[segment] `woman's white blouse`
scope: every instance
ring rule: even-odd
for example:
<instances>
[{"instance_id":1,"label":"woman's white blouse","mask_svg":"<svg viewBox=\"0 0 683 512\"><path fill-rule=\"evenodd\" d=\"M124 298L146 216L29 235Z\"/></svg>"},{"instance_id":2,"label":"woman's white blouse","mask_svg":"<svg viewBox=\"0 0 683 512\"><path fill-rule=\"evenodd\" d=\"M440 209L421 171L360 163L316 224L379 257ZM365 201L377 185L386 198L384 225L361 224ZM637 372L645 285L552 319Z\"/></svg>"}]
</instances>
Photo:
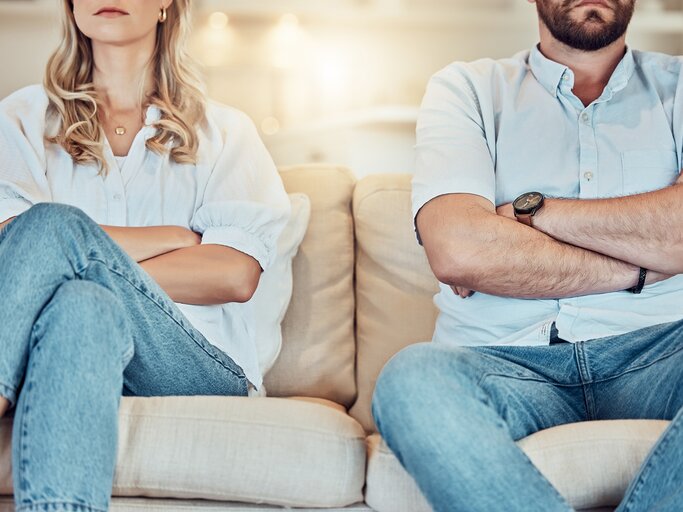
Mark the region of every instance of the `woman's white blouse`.
<instances>
[{"instance_id":1,"label":"woman's white blouse","mask_svg":"<svg viewBox=\"0 0 683 512\"><path fill-rule=\"evenodd\" d=\"M128 154L120 169L108 144L104 151L110 169L106 176L100 175L95 165L76 165L62 146L45 143L45 135L54 133L58 120L47 118L48 97L41 85L22 89L0 102L0 222L18 215L38 202L57 202L77 206L101 225L130 226L178 225L202 234L202 243L229 246L254 257L265 270L276 255L277 240L289 216L289 202L274 164L258 135L256 128L246 115L232 108L209 103L205 120L198 128L199 146L197 165L176 164L165 154L159 155L146 149L145 143L156 131L150 124L159 119L159 110L152 106L147 111L145 125L136 136ZM211 343L225 352L241 367L254 387L260 388L262 381L253 337L254 313L250 304L229 303L215 306L177 305L188 319Z\"/></svg>"}]
</instances>

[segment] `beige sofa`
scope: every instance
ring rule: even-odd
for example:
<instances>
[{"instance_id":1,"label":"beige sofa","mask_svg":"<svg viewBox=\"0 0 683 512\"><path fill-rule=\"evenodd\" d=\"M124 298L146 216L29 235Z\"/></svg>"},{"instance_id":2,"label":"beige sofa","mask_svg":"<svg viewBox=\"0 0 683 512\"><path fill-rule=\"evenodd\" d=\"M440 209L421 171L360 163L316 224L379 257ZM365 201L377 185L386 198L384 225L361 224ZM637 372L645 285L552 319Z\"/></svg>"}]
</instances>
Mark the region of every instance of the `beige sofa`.
<instances>
[{"instance_id":1,"label":"beige sofa","mask_svg":"<svg viewBox=\"0 0 683 512\"><path fill-rule=\"evenodd\" d=\"M277 363L266 379L270 398L188 397L154 398L123 398L120 414L120 443L112 509L116 511L156 508L172 511L196 509L271 510L271 506L310 509L378 510L384 512L418 512L430 510L417 488L375 432L369 406L375 381L382 366L394 353L409 344L430 339L436 313L431 299L437 287L422 250L415 242L410 219L410 180L408 175L376 175L356 183L350 171L334 167L310 166L282 170L287 191L307 193L313 209L309 229L294 263L294 294L284 324L284 345ZM616 506L629 481L667 423L651 421L619 421L568 425L534 434L520 443L537 466L577 508ZM11 420L5 417L0 424L0 496L0 511L12 511L10 455Z\"/></svg>"}]
</instances>

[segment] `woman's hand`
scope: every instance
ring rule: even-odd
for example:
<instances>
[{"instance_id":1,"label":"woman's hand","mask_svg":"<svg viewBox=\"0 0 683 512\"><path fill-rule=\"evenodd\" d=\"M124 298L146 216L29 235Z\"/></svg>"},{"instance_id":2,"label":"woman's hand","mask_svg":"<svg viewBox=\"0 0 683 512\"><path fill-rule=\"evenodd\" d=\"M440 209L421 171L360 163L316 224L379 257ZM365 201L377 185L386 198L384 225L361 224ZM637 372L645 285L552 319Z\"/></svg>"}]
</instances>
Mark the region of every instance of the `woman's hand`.
<instances>
[{"instance_id":1,"label":"woman's hand","mask_svg":"<svg viewBox=\"0 0 683 512\"><path fill-rule=\"evenodd\" d=\"M15 217L12 217L1 223L0 224L0 230L6 225L10 223Z\"/></svg>"},{"instance_id":2,"label":"woman's hand","mask_svg":"<svg viewBox=\"0 0 683 512\"><path fill-rule=\"evenodd\" d=\"M171 226L172 228L176 228L180 237L180 241L182 244L180 248L195 247L193 246L201 245L202 239L201 235L186 228L178 226Z\"/></svg>"}]
</instances>

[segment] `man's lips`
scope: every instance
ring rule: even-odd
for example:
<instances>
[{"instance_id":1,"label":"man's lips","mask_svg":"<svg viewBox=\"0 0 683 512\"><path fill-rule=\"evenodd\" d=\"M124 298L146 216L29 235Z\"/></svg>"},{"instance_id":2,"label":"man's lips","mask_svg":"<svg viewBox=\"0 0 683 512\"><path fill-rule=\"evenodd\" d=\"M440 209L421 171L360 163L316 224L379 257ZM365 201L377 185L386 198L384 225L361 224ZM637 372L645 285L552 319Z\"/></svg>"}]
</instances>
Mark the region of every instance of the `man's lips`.
<instances>
[{"instance_id":1,"label":"man's lips","mask_svg":"<svg viewBox=\"0 0 683 512\"><path fill-rule=\"evenodd\" d=\"M610 7L609 3L607 1L603 0L584 0L577 5L577 7L589 6L598 7Z\"/></svg>"}]
</instances>

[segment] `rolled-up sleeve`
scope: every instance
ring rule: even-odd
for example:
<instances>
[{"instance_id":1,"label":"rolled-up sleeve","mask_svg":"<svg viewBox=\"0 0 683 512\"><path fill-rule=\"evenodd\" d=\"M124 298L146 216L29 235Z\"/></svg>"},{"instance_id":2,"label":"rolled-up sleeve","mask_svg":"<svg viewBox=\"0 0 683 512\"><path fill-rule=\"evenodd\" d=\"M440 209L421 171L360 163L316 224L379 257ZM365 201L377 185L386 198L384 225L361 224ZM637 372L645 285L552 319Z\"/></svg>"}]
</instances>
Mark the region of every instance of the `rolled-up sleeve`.
<instances>
[{"instance_id":1,"label":"rolled-up sleeve","mask_svg":"<svg viewBox=\"0 0 683 512\"><path fill-rule=\"evenodd\" d=\"M19 99L10 97L0 103L0 223L19 215L38 202L49 201L51 196L45 173L46 166L44 140L45 110L38 108L24 108L24 104L29 100L30 96ZM35 117L40 114L40 118Z\"/></svg>"},{"instance_id":2,"label":"rolled-up sleeve","mask_svg":"<svg viewBox=\"0 0 683 512\"><path fill-rule=\"evenodd\" d=\"M226 140L209 178L202 203L196 212L192 221L192 229L202 235L202 244L215 244L230 247L253 257L264 270L269 267L275 257L277 242L290 214L290 204L278 172L253 123L244 114L239 114L239 123L226 133Z\"/></svg>"},{"instance_id":3,"label":"rolled-up sleeve","mask_svg":"<svg viewBox=\"0 0 683 512\"><path fill-rule=\"evenodd\" d=\"M421 106L417 124L416 169L412 184L412 197L413 219L426 203L441 195L456 193L474 194L485 198L495 205L495 176L493 156L488 143L484 119L492 106L480 104L480 94L471 76L457 63L443 70L431 79Z\"/></svg>"},{"instance_id":4,"label":"rolled-up sleeve","mask_svg":"<svg viewBox=\"0 0 683 512\"><path fill-rule=\"evenodd\" d=\"M0 180L0 222L3 222L13 217L15 217L23 213L31 207L32 203L20 195L13 195L13 192L9 186Z\"/></svg>"}]
</instances>

